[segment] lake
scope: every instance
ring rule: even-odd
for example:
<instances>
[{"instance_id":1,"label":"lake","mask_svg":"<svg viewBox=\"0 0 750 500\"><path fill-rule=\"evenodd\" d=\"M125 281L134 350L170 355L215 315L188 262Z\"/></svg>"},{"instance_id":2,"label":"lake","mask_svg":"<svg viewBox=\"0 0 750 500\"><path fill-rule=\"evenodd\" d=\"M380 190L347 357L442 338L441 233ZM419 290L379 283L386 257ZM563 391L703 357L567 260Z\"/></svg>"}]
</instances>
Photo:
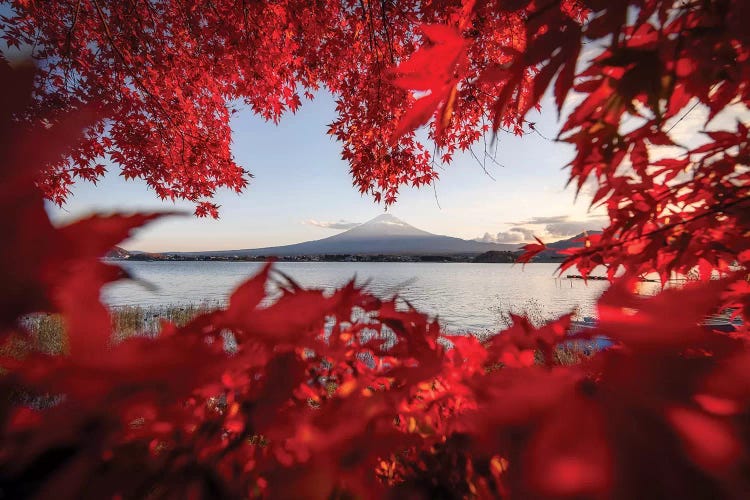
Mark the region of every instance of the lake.
<instances>
[{"instance_id":1,"label":"lake","mask_svg":"<svg viewBox=\"0 0 750 500\"><path fill-rule=\"evenodd\" d=\"M280 262L275 266L304 287L332 290L356 276L357 283L364 284L369 291L382 298L388 298L396 294L431 316L437 315L446 329L452 332L495 330L500 328L501 311L528 312L537 317L553 317L577 309L580 317L595 316L595 301L608 286L607 282L574 280L554 278L557 264L532 263L525 267L509 264L355 262ZM194 261L172 262L132 262L122 261L121 265L137 278L149 282L150 286L128 281L107 285L102 299L111 306L134 305L156 306L206 302L223 302L236 286L259 270L263 263L251 262L216 262Z\"/></svg>"}]
</instances>

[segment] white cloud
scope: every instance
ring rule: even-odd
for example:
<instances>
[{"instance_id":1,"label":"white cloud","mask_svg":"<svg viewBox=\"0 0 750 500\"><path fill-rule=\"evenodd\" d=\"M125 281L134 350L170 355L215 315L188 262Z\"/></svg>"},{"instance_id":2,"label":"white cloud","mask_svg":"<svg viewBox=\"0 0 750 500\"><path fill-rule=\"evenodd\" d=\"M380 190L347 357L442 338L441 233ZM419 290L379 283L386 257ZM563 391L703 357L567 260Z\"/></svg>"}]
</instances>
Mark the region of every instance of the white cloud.
<instances>
[{"instance_id":1,"label":"white cloud","mask_svg":"<svg viewBox=\"0 0 750 500\"><path fill-rule=\"evenodd\" d=\"M507 231L502 231L495 234L485 233L483 237L475 238L476 241L499 243L520 243L533 241L534 237L538 237L544 241L549 242L569 238L585 231L598 231L607 225L608 218L596 215L590 216L585 219L574 219L566 215L558 216L544 216L534 217L522 222L513 223Z\"/></svg>"},{"instance_id":2,"label":"white cloud","mask_svg":"<svg viewBox=\"0 0 750 500\"><path fill-rule=\"evenodd\" d=\"M480 238L475 238L476 241L495 243L521 243L533 240L534 235L532 230L520 227L513 227L505 232L499 232L494 235L487 232Z\"/></svg>"},{"instance_id":3,"label":"white cloud","mask_svg":"<svg viewBox=\"0 0 750 500\"><path fill-rule=\"evenodd\" d=\"M340 230L347 230L360 225L362 223L356 222L348 222L344 220L340 220L336 222L329 222L319 221L312 219L310 219L304 222L305 224L323 228L327 229Z\"/></svg>"},{"instance_id":4,"label":"white cloud","mask_svg":"<svg viewBox=\"0 0 750 500\"><path fill-rule=\"evenodd\" d=\"M583 221L577 220L572 220L551 224L545 225L545 233L551 237L561 239L577 235L585 231L597 230L601 230L605 223L605 220L587 220Z\"/></svg>"},{"instance_id":5,"label":"white cloud","mask_svg":"<svg viewBox=\"0 0 750 500\"><path fill-rule=\"evenodd\" d=\"M570 216L564 215L560 216L533 217L525 222L515 224L518 226L526 225L547 224L553 224L568 221Z\"/></svg>"}]
</instances>

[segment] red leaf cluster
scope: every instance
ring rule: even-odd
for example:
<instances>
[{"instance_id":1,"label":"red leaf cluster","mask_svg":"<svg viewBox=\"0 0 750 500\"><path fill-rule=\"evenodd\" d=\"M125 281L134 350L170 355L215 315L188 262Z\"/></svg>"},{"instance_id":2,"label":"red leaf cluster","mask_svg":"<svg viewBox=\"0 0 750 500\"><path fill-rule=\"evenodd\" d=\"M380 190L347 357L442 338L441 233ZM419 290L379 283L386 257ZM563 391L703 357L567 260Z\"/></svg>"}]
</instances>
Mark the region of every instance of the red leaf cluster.
<instances>
[{"instance_id":1,"label":"red leaf cluster","mask_svg":"<svg viewBox=\"0 0 750 500\"><path fill-rule=\"evenodd\" d=\"M459 48L472 62L456 64L443 53L439 64L424 56L437 49L425 46L399 67L420 62L422 76L411 84L416 91L445 84L446 65L452 72L451 88L458 89L458 105L451 107L454 123L475 114L474 103L463 108L462 96L481 83L494 101L481 104L497 129L514 121L521 126L528 111L537 106L545 92L552 92L560 109L570 93L580 102L566 118L558 138L575 146L576 154L570 165L570 183L592 195L592 206L604 206L611 222L601 235L588 236L585 247L569 252L560 270L575 265L584 277L596 266L607 266L611 278L621 269L633 277L656 272L664 284L675 275L688 275L696 267L701 278L708 279L714 272L727 273L734 263L747 268L750 176L747 124L730 118L746 113L750 102L748 63L750 46L746 30L738 20L748 13L746 1L680 3L656 0L553 2L477 2L472 11L474 28L472 42ZM419 100L407 116L419 123L447 101L433 97L430 109L421 109L437 91ZM490 25L484 9L491 7L524 20L514 27ZM684 119L705 109L707 121L689 132L703 131L704 141L684 134ZM484 39L513 30L512 45L505 44L499 53L486 48ZM471 56L479 47L492 64L477 65ZM520 261L525 263L543 248L533 243ZM583 58L583 44L599 44ZM435 129L441 131L444 123L437 119ZM447 143L436 136L438 145Z\"/></svg>"},{"instance_id":2,"label":"red leaf cluster","mask_svg":"<svg viewBox=\"0 0 750 500\"><path fill-rule=\"evenodd\" d=\"M266 120L278 122L284 113L297 111L303 99L324 88L337 99L337 116L327 131L341 143L343 159L349 163L354 182L358 189L387 204L395 202L400 185L422 186L438 178L430 149L409 133L441 108L433 133L442 148L438 158L447 164L457 150L466 150L486 132L485 111L494 104L494 82L480 77L485 70L498 71L523 47L523 9L506 10L502 2L473 1L453 2L380 2L295 0L240 2L235 0L138 2L3 0L2 37L9 48L29 52L41 68L35 83L36 104L25 111L27 122L42 118L50 120L95 101L102 103L102 119L90 125L67 155L48 168L41 183L47 198L62 205L72 184L80 179L95 181L103 175L106 159L126 178L143 178L161 199L185 199L195 203L197 216L217 216L217 207L210 202L217 189L243 190L251 176L232 156L230 118L244 105ZM500 118L517 132L521 131L514 108ZM416 99L405 91L415 85L430 96ZM421 33L431 48L419 48L416 38Z\"/></svg>"}]
</instances>

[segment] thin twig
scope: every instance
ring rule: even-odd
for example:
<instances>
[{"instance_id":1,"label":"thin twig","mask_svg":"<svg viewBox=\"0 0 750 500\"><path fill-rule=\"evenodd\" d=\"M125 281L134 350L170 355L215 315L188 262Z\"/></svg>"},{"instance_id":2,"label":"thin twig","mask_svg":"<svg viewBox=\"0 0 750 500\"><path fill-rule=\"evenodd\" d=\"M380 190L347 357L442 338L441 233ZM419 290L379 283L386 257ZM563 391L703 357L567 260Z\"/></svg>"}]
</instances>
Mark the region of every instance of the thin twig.
<instances>
[{"instance_id":1,"label":"thin twig","mask_svg":"<svg viewBox=\"0 0 750 500\"><path fill-rule=\"evenodd\" d=\"M469 150L471 154L477 162L487 176L494 181L496 181L496 179L490 174L486 168L486 165L480 160L471 147L470 146Z\"/></svg>"},{"instance_id":2,"label":"thin twig","mask_svg":"<svg viewBox=\"0 0 750 500\"><path fill-rule=\"evenodd\" d=\"M700 100L698 100L694 105L679 118L665 133L669 133L678 124L684 119L700 104Z\"/></svg>"}]
</instances>

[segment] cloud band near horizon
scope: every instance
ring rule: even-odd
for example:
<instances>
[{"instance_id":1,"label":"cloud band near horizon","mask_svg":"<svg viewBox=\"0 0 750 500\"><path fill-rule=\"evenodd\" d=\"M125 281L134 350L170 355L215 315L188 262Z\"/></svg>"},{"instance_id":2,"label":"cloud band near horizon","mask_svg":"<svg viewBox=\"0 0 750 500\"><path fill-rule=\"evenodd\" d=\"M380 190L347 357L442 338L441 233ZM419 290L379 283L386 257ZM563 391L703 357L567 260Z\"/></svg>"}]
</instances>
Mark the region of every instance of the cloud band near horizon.
<instances>
[{"instance_id":1,"label":"cloud band near horizon","mask_svg":"<svg viewBox=\"0 0 750 500\"><path fill-rule=\"evenodd\" d=\"M585 231L599 230L606 225L607 217L595 216L582 220L577 220L565 215L556 216L534 217L525 221L509 223L510 227L507 231L502 231L495 234L487 232L481 237L474 238L475 241L494 243L519 243L530 242L536 237L550 241L569 238Z\"/></svg>"},{"instance_id":2,"label":"cloud band near horizon","mask_svg":"<svg viewBox=\"0 0 750 500\"><path fill-rule=\"evenodd\" d=\"M318 220L310 219L305 221L304 220L304 224L327 229L340 230L348 230L360 225L362 223L356 222L349 222L344 220L340 220L336 222L316 221Z\"/></svg>"}]
</instances>

